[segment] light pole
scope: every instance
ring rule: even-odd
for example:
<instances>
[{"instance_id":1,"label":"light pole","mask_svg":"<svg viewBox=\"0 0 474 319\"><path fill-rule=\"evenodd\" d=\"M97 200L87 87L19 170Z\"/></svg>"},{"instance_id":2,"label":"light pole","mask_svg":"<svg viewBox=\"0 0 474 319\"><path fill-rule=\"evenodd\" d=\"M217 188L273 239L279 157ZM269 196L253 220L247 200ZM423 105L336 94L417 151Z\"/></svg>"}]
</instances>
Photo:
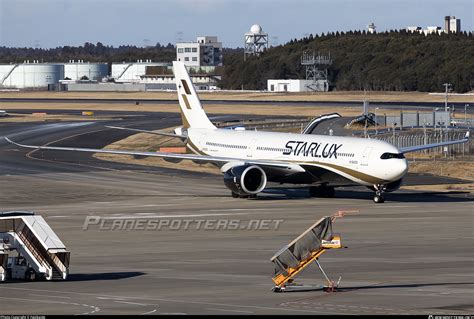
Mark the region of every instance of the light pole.
<instances>
[{"instance_id":1,"label":"light pole","mask_svg":"<svg viewBox=\"0 0 474 319\"><path fill-rule=\"evenodd\" d=\"M445 112L448 112L448 93L449 89L451 86L451 84L449 83L444 83L443 86L445 86Z\"/></svg>"},{"instance_id":2,"label":"light pole","mask_svg":"<svg viewBox=\"0 0 474 319\"><path fill-rule=\"evenodd\" d=\"M396 137L395 132L396 124L398 123L394 122L392 124L393 126L392 131L393 137L392 135L393 143L391 144L395 145L395 135Z\"/></svg>"},{"instance_id":3,"label":"light pole","mask_svg":"<svg viewBox=\"0 0 474 319\"><path fill-rule=\"evenodd\" d=\"M465 104L465 121L464 122L466 126L467 124L467 109L469 105L470 104Z\"/></svg>"},{"instance_id":4,"label":"light pole","mask_svg":"<svg viewBox=\"0 0 474 319\"><path fill-rule=\"evenodd\" d=\"M447 131L448 128L448 124L450 123L451 119L450 106L449 108L448 106L447 111L445 114L446 118L445 119L445 127Z\"/></svg>"},{"instance_id":5,"label":"light pole","mask_svg":"<svg viewBox=\"0 0 474 319\"><path fill-rule=\"evenodd\" d=\"M375 128L376 126L375 135L379 134L378 133L378 124L377 115L377 111L379 108L380 107L376 107L374 111L375 121Z\"/></svg>"}]
</instances>

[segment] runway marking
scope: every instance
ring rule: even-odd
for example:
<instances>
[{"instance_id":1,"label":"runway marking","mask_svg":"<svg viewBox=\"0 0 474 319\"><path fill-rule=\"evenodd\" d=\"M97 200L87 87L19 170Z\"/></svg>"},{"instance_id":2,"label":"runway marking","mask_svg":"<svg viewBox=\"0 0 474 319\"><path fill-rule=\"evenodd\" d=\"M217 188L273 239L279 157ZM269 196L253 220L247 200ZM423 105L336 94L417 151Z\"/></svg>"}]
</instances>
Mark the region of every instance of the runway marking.
<instances>
[{"instance_id":1,"label":"runway marking","mask_svg":"<svg viewBox=\"0 0 474 319\"><path fill-rule=\"evenodd\" d=\"M50 298L56 298L71 299L71 297L61 296L44 295L36 294L28 294L31 296L38 296Z\"/></svg>"},{"instance_id":2,"label":"runway marking","mask_svg":"<svg viewBox=\"0 0 474 319\"><path fill-rule=\"evenodd\" d=\"M92 308L94 310L87 312L78 314L80 315L91 314L97 312L101 310L99 307L91 305L75 303L56 301L49 300L45 300L29 299L25 298L5 297L0 297L2 299L21 300L25 301L34 302L52 303L70 305L88 307ZM25 289L28 290L33 290L31 289ZM14 289L16 288L11 288Z\"/></svg>"},{"instance_id":3,"label":"runway marking","mask_svg":"<svg viewBox=\"0 0 474 319\"><path fill-rule=\"evenodd\" d=\"M40 150L41 149L34 149L26 154L26 157L30 159L54 163L60 163L70 165L74 165L78 166L85 167L100 169L107 171L120 171L119 169L115 169L111 168L97 166L82 164L71 162L66 162L62 161L39 158L33 157L33 153L34 153ZM79 136L98 132L104 131L107 129L101 129L93 131L80 133L65 137L62 138L54 141L51 141L41 146L48 146L51 144L55 143L60 142L67 139Z\"/></svg>"},{"instance_id":4,"label":"runway marking","mask_svg":"<svg viewBox=\"0 0 474 319\"><path fill-rule=\"evenodd\" d=\"M186 304L207 305L224 307L245 308L250 308L266 310L288 311L295 312L301 312L320 313L320 311L316 310L287 309L283 307L260 306L242 305L234 304L216 303L208 302L192 301L169 299L155 298L143 297L145 298L137 297L124 297L109 295L101 295L105 297L119 298L123 298L139 300L148 300L165 302ZM17 288L9 287L2 287L2 289L23 290L37 291L41 291L72 294L93 296L97 296L99 294L89 293L74 292L64 291L60 291L40 289ZM341 314L347 314L345 313L338 313Z\"/></svg>"},{"instance_id":5,"label":"runway marking","mask_svg":"<svg viewBox=\"0 0 474 319\"><path fill-rule=\"evenodd\" d=\"M231 211L255 211L279 209L277 208L232 208L228 209L215 209L203 210L199 210L200 212L203 211L202 212L206 211L208 212ZM282 209L281 207L280 209Z\"/></svg>"},{"instance_id":6,"label":"runway marking","mask_svg":"<svg viewBox=\"0 0 474 319\"><path fill-rule=\"evenodd\" d=\"M397 205L385 206L384 204L383 208L385 209L386 208L411 208L420 207L420 205ZM380 207L371 207L373 208L379 209ZM369 209L371 206L368 206Z\"/></svg>"},{"instance_id":7,"label":"runway marking","mask_svg":"<svg viewBox=\"0 0 474 319\"><path fill-rule=\"evenodd\" d=\"M128 304L137 305L144 306L148 306L148 304L137 303L133 302L121 301L116 300L118 301L114 301L114 302L119 303Z\"/></svg>"},{"instance_id":8,"label":"runway marking","mask_svg":"<svg viewBox=\"0 0 474 319\"><path fill-rule=\"evenodd\" d=\"M157 309L154 309L154 310L140 314L142 315L146 315L151 314L157 311Z\"/></svg>"},{"instance_id":9,"label":"runway marking","mask_svg":"<svg viewBox=\"0 0 474 319\"><path fill-rule=\"evenodd\" d=\"M210 308L206 308L209 310L217 311L232 312L243 313L252 314L255 312L249 311L232 310L226 309Z\"/></svg>"},{"instance_id":10,"label":"runway marking","mask_svg":"<svg viewBox=\"0 0 474 319\"><path fill-rule=\"evenodd\" d=\"M97 299L106 300L120 300L127 299L122 297L116 297L118 298L114 297L113 298L107 297L96 297Z\"/></svg>"},{"instance_id":11,"label":"runway marking","mask_svg":"<svg viewBox=\"0 0 474 319\"><path fill-rule=\"evenodd\" d=\"M186 215L188 214L176 215L153 215L143 216L129 215L113 217L103 217L103 219L135 219L156 218L180 218L201 217L211 217L215 216L242 215L247 215L250 213L240 213L234 214L229 213L227 214L192 214Z\"/></svg>"},{"instance_id":12,"label":"runway marking","mask_svg":"<svg viewBox=\"0 0 474 319\"><path fill-rule=\"evenodd\" d=\"M147 205L142 205L142 207L154 207L169 206L177 206L181 204L145 204Z\"/></svg>"}]
</instances>

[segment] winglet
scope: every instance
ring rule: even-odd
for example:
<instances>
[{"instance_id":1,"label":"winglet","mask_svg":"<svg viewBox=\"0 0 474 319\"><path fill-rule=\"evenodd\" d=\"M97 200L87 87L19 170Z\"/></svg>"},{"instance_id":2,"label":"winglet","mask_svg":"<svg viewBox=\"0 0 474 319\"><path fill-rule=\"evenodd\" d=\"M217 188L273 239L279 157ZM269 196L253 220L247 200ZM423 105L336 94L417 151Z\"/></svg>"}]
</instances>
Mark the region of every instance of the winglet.
<instances>
[{"instance_id":1,"label":"winglet","mask_svg":"<svg viewBox=\"0 0 474 319\"><path fill-rule=\"evenodd\" d=\"M467 131L465 135L465 139L469 139L470 135L470 131Z\"/></svg>"}]
</instances>

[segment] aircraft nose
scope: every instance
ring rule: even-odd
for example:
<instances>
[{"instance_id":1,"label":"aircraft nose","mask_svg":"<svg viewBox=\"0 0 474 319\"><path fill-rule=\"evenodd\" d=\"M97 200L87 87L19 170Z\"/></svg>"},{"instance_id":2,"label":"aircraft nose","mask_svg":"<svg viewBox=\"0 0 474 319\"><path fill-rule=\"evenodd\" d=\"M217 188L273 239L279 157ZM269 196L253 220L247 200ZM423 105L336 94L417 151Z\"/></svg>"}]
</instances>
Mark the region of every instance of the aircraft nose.
<instances>
[{"instance_id":1,"label":"aircraft nose","mask_svg":"<svg viewBox=\"0 0 474 319\"><path fill-rule=\"evenodd\" d=\"M396 164L395 163L396 168L394 171L395 175L394 173L393 179L396 180L397 180L403 177L408 171L408 163L406 159L399 159Z\"/></svg>"}]
</instances>

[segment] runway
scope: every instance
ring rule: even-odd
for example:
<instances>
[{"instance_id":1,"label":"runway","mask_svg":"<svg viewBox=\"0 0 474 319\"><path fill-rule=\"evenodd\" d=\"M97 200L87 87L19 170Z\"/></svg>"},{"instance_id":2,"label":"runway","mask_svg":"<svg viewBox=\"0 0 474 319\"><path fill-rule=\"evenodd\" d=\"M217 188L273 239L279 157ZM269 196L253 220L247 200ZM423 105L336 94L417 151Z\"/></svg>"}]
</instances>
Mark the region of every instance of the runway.
<instances>
[{"instance_id":1,"label":"runway","mask_svg":"<svg viewBox=\"0 0 474 319\"><path fill-rule=\"evenodd\" d=\"M232 199L219 176L170 169L104 162L85 154L61 152L30 152L5 143L0 139L1 210L32 210L44 216L71 252L70 280L62 282L6 282L0 284L0 309L7 314L324 314L414 314L451 315L473 313L474 269L473 195L456 191L445 193L405 191L389 194L384 205L373 204L371 192L364 188L348 188L336 191L336 199L310 198L306 189L273 187L254 200ZM334 214L337 210L359 210L336 221L334 228L348 248L329 252L320 259L330 277L336 280L342 276L339 292L327 293L320 290L276 294L271 291L273 269L269 260L273 254L321 217ZM0 136L14 136L18 142L43 143L55 141L54 146L102 147L131 133L104 129L104 125L121 123L139 125L146 129L157 129L179 124L178 114L154 113L153 117L91 122L0 124ZM262 220L281 221L277 229L260 230L241 228L236 230L205 228L142 230L106 230L94 225L83 231L86 216L95 216L112 220L193 220L214 221L237 220L243 225ZM304 270L297 282L317 285L325 283L317 268ZM409 183L441 182L436 177L412 175Z\"/></svg>"}]
</instances>

